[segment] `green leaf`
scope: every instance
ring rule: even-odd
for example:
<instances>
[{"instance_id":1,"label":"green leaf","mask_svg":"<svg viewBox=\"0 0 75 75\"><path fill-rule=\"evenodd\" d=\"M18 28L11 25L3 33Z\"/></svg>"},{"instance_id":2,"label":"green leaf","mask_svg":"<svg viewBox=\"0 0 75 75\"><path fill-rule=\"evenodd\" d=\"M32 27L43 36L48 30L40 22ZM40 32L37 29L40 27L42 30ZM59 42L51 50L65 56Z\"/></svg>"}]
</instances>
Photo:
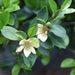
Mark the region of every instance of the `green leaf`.
<instances>
[{"instance_id":1,"label":"green leaf","mask_svg":"<svg viewBox=\"0 0 75 75\"><path fill-rule=\"evenodd\" d=\"M50 61L50 57L48 56L43 56L41 60L41 61L44 66L48 65L48 64Z\"/></svg>"},{"instance_id":2,"label":"green leaf","mask_svg":"<svg viewBox=\"0 0 75 75\"><path fill-rule=\"evenodd\" d=\"M19 4L21 2L18 0L11 0L10 3L11 4Z\"/></svg>"},{"instance_id":3,"label":"green leaf","mask_svg":"<svg viewBox=\"0 0 75 75\"><path fill-rule=\"evenodd\" d=\"M66 8L67 10L68 6L69 8L72 2L72 0L65 0L61 7L61 9L65 10Z\"/></svg>"},{"instance_id":4,"label":"green leaf","mask_svg":"<svg viewBox=\"0 0 75 75\"><path fill-rule=\"evenodd\" d=\"M24 0L25 4L31 8L36 9L38 8L39 4L39 0L33 1L35 0Z\"/></svg>"},{"instance_id":5,"label":"green leaf","mask_svg":"<svg viewBox=\"0 0 75 75\"><path fill-rule=\"evenodd\" d=\"M75 67L75 60L71 58L68 58L64 60L61 64L61 68L64 68Z\"/></svg>"},{"instance_id":6,"label":"green leaf","mask_svg":"<svg viewBox=\"0 0 75 75\"><path fill-rule=\"evenodd\" d=\"M13 15L10 14L9 20L8 23L10 25L14 25L15 21Z\"/></svg>"},{"instance_id":7,"label":"green leaf","mask_svg":"<svg viewBox=\"0 0 75 75\"><path fill-rule=\"evenodd\" d=\"M2 35L0 38L0 44L3 44L5 41L4 37Z\"/></svg>"},{"instance_id":8,"label":"green leaf","mask_svg":"<svg viewBox=\"0 0 75 75\"><path fill-rule=\"evenodd\" d=\"M50 31L51 32L55 35L62 38L66 36L66 31L62 26L58 25L52 25Z\"/></svg>"},{"instance_id":9,"label":"green leaf","mask_svg":"<svg viewBox=\"0 0 75 75\"><path fill-rule=\"evenodd\" d=\"M28 36L31 37L35 36L38 29L37 24L33 25L33 26L29 28L28 32Z\"/></svg>"},{"instance_id":10,"label":"green leaf","mask_svg":"<svg viewBox=\"0 0 75 75\"><path fill-rule=\"evenodd\" d=\"M59 14L68 14L75 13L75 9L71 8L67 8L69 9L61 10L63 11Z\"/></svg>"},{"instance_id":11,"label":"green leaf","mask_svg":"<svg viewBox=\"0 0 75 75\"><path fill-rule=\"evenodd\" d=\"M20 9L19 5L15 4L11 4L4 10L7 11L12 12L16 11Z\"/></svg>"},{"instance_id":12,"label":"green leaf","mask_svg":"<svg viewBox=\"0 0 75 75\"><path fill-rule=\"evenodd\" d=\"M20 65L15 65L12 69L12 75L19 75L20 69L21 69Z\"/></svg>"},{"instance_id":13,"label":"green leaf","mask_svg":"<svg viewBox=\"0 0 75 75\"><path fill-rule=\"evenodd\" d=\"M63 39L66 47L67 46L69 45L69 38L67 34Z\"/></svg>"},{"instance_id":14,"label":"green leaf","mask_svg":"<svg viewBox=\"0 0 75 75\"><path fill-rule=\"evenodd\" d=\"M50 39L49 38L45 41L47 42L41 42L41 44L40 44L43 48L48 49L53 48L51 47L55 47L54 46Z\"/></svg>"},{"instance_id":15,"label":"green leaf","mask_svg":"<svg viewBox=\"0 0 75 75\"><path fill-rule=\"evenodd\" d=\"M28 57L23 56L23 59L25 64L28 68L32 68L32 67L34 64L36 60L37 56L34 54L30 54L30 56Z\"/></svg>"},{"instance_id":16,"label":"green leaf","mask_svg":"<svg viewBox=\"0 0 75 75\"><path fill-rule=\"evenodd\" d=\"M49 37L54 45L60 48L66 48L64 41L62 38L58 37L51 33L49 33Z\"/></svg>"},{"instance_id":17,"label":"green leaf","mask_svg":"<svg viewBox=\"0 0 75 75\"><path fill-rule=\"evenodd\" d=\"M64 14L60 14L54 18L54 21L60 20L64 18L65 17Z\"/></svg>"},{"instance_id":18,"label":"green leaf","mask_svg":"<svg viewBox=\"0 0 75 75\"><path fill-rule=\"evenodd\" d=\"M9 21L9 17L10 15L8 11L3 11L5 12L0 13L0 25L1 23L0 28L1 30L3 27L3 26L7 25L8 21Z\"/></svg>"},{"instance_id":19,"label":"green leaf","mask_svg":"<svg viewBox=\"0 0 75 75\"><path fill-rule=\"evenodd\" d=\"M31 41L37 46L39 46L40 41L36 38L30 38Z\"/></svg>"},{"instance_id":20,"label":"green leaf","mask_svg":"<svg viewBox=\"0 0 75 75\"><path fill-rule=\"evenodd\" d=\"M44 1L40 1L40 4L42 8L45 7L47 7L47 3Z\"/></svg>"},{"instance_id":21,"label":"green leaf","mask_svg":"<svg viewBox=\"0 0 75 75\"><path fill-rule=\"evenodd\" d=\"M71 71L70 75L75 75L75 68Z\"/></svg>"},{"instance_id":22,"label":"green leaf","mask_svg":"<svg viewBox=\"0 0 75 75\"><path fill-rule=\"evenodd\" d=\"M47 7L45 7L41 9L37 15L37 18L39 18L45 21L49 20L48 19L48 11Z\"/></svg>"},{"instance_id":23,"label":"green leaf","mask_svg":"<svg viewBox=\"0 0 75 75\"><path fill-rule=\"evenodd\" d=\"M5 7L9 6L10 2L10 0L1 0L1 4L4 8Z\"/></svg>"},{"instance_id":24,"label":"green leaf","mask_svg":"<svg viewBox=\"0 0 75 75\"><path fill-rule=\"evenodd\" d=\"M0 60L0 69L2 67L9 66L10 66L10 67L14 65L14 60L12 59L7 59L3 60Z\"/></svg>"},{"instance_id":25,"label":"green leaf","mask_svg":"<svg viewBox=\"0 0 75 75\"><path fill-rule=\"evenodd\" d=\"M19 38L14 34L18 31L14 28L9 26L4 26L2 30L1 31L4 37L5 37L11 40L19 40Z\"/></svg>"},{"instance_id":26,"label":"green leaf","mask_svg":"<svg viewBox=\"0 0 75 75\"><path fill-rule=\"evenodd\" d=\"M39 52L43 55L49 56L49 50L44 48L40 46L38 49Z\"/></svg>"},{"instance_id":27,"label":"green leaf","mask_svg":"<svg viewBox=\"0 0 75 75\"><path fill-rule=\"evenodd\" d=\"M3 27L2 22L0 20L0 31Z\"/></svg>"},{"instance_id":28,"label":"green leaf","mask_svg":"<svg viewBox=\"0 0 75 75\"><path fill-rule=\"evenodd\" d=\"M50 6L53 13L53 17L56 13L57 9L57 5L55 1L53 0L48 0Z\"/></svg>"},{"instance_id":29,"label":"green leaf","mask_svg":"<svg viewBox=\"0 0 75 75\"><path fill-rule=\"evenodd\" d=\"M26 39L27 37L26 33L22 31L17 31L16 34L16 36L22 39Z\"/></svg>"}]
</instances>

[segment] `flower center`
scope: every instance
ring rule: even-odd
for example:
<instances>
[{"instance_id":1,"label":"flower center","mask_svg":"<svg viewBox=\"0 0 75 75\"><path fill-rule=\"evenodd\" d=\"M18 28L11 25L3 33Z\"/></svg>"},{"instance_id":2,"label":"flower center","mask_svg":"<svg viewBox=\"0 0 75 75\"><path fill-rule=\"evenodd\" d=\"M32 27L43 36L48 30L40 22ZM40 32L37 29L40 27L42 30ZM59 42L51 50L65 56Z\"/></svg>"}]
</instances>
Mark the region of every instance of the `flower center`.
<instances>
[{"instance_id":1,"label":"flower center","mask_svg":"<svg viewBox=\"0 0 75 75\"><path fill-rule=\"evenodd\" d=\"M27 50L28 49L32 46L30 41L25 41L24 46Z\"/></svg>"}]
</instances>

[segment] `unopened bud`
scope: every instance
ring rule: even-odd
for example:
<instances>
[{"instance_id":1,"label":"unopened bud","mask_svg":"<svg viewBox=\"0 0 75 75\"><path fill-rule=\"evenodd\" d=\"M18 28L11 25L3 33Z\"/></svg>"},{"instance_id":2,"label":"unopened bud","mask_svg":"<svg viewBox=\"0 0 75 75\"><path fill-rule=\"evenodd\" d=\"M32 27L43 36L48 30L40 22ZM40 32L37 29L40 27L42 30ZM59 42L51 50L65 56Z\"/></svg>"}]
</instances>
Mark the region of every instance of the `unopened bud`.
<instances>
[{"instance_id":1,"label":"unopened bud","mask_svg":"<svg viewBox=\"0 0 75 75\"><path fill-rule=\"evenodd\" d=\"M47 27L51 27L51 23L49 22L47 22L46 25Z\"/></svg>"}]
</instances>

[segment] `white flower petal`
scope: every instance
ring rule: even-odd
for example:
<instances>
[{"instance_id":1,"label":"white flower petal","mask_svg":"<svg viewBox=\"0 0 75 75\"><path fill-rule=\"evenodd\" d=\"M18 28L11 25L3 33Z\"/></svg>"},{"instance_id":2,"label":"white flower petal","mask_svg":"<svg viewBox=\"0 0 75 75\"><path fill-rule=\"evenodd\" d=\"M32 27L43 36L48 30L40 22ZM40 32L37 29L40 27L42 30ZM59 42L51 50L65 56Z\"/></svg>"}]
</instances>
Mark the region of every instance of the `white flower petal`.
<instances>
[{"instance_id":1,"label":"white flower petal","mask_svg":"<svg viewBox=\"0 0 75 75\"><path fill-rule=\"evenodd\" d=\"M45 42L46 41L48 37L47 38L47 34L41 34L37 35L37 38L41 40L43 42Z\"/></svg>"},{"instance_id":2,"label":"white flower petal","mask_svg":"<svg viewBox=\"0 0 75 75\"><path fill-rule=\"evenodd\" d=\"M28 57L30 55L31 51L30 49L26 50L25 48L23 51L25 56Z\"/></svg>"},{"instance_id":3,"label":"white flower petal","mask_svg":"<svg viewBox=\"0 0 75 75\"><path fill-rule=\"evenodd\" d=\"M24 39L20 41L19 44L19 45L23 45L24 44L26 40Z\"/></svg>"},{"instance_id":4,"label":"white flower petal","mask_svg":"<svg viewBox=\"0 0 75 75\"><path fill-rule=\"evenodd\" d=\"M38 28L39 26L40 28L44 26L42 24L38 24Z\"/></svg>"},{"instance_id":5,"label":"white flower petal","mask_svg":"<svg viewBox=\"0 0 75 75\"><path fill-rule=\"evenodd\" d=\"M21 46L17 48L16 52L21 52L23 50L24 46Z\"/></svg>"},{"instance_id":6,"label":"white flower petal","mask_svg":"<svg viewBox=\"0 0 75 75\"><path fill-rule=\"evenodd\" d=\"M34 48L32 47L30 48L32 53L35 54L36 54L36 52Z\"/></svg>"}]
</instances>

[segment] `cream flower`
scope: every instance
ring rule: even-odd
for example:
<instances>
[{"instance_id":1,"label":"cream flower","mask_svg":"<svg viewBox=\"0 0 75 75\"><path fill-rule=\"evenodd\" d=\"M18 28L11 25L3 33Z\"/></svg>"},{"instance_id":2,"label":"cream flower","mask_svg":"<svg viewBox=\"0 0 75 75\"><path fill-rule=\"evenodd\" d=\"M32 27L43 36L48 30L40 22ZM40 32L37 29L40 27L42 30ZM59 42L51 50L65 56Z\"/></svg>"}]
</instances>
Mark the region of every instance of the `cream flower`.
<instances>
[{"instance_id":1,"label":"cream flower","mask_svg":"<svg viewBox=\"0 0 75 75\"><path fill-rule=\"evenodd\" d=\"M17 48L16 52L21 52L23 50L25 56L28 57L31 53L36 54L35 48L38 48L39 47L39 42L38 43L34 42L33 40L29 39L27 41L26 39L21 40L19 43L20 47ZM34 38L36 40L37 38ZM34 47L36 47L34 48Z\"/></svg>"},{"instance_id":2,"label":"cream flower","mask_svg":"<svg viewBox=\"0 0 75 75\"><path fill-rule=\"evenodd\" d=\"M37 34L36 34L38 39L39 39L43 42L45 42L47 40L48 36L47 37L48 30L47 32L47 27L42 25L43 24L38 24L38 29Z\"/></svg>"}]
</instances>

